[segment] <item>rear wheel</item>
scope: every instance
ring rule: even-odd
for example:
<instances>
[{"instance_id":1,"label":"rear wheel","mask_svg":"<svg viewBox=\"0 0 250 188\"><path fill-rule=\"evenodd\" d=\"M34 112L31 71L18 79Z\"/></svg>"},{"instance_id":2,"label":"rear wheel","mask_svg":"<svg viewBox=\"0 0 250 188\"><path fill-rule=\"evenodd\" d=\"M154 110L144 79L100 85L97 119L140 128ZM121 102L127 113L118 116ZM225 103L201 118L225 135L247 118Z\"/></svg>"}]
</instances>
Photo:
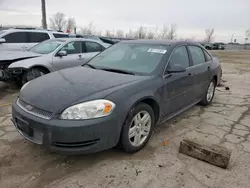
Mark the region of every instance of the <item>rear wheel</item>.
<instances>
[{"instance_id":1,"label":"rear wheel","mask_svg":"<svg viewBox=\"0 0 250 188\"><path fill-rule=\"evenodd\" d=\"M122 131L121 138L121 144L125 152L132 153L136 152L143 148L146 144L150 138L151 136L154 125L154 113L151 107L148 105L144 103L139 103L135 108L131 110L126 120Z\"/></svg>"},{"instance_id":2,"label":"rear wheel","mask_svg":"<svg viewBox=\"0 0 250 188\"><path fill-rule=\"evenodd\" d=\"M21 81L22 85L23 85L28 82L39 77L44 75L48 73L48 71L42 68L32 68L30 69L22 75L22 77Z\"/></svg>"},{"instance_id":3,"label":"rear wheel","mask_svg":"<svg viewBox=\"0 0 250 188\"><path fill-rule=\"evenodd\" d=\"M208 87L206 93L201 102L201 104L205 106L210 104L212 101L213 100L216 86L216 83L215 79L212 79L211 82L210 82Z\"/></svg>"}]
</instances>

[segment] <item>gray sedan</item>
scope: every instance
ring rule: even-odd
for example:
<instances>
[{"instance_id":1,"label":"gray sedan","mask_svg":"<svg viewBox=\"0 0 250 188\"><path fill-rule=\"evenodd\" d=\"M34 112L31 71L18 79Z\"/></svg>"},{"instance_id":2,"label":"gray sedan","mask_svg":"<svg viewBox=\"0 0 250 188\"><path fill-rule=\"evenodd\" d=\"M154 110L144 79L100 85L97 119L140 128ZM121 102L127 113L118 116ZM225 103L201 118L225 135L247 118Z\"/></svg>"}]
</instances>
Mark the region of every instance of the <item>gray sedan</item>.
<instances>
[{"instance_id":1,"label":"gray sedan","mask_svg":"<svg viewBox=\"0 0 250 188\"><path fill-rule=\"evenodd\" d=\"M12 113L14 125L22 136L33 143L39 144L53 151L70 154L98 152L115 146L119 143L126 152L136 152L143 148L150 138L155 125L163 122L198 103L209 105L213 100L216 87L220 78L221 67L218 59L213 57L206 49L199 44L188 42L146 40L123 41L112 46L92 59L81 67L65 69L43 76L28 83L23 86L17 99L12 105Z\"/></svg>"},{"instance_id":2,"label":"gray sedan","mask_svg":"<svg viewBox=\"0 0 250 188\"><path fill-rule=\"evenodd\" d=\"M22 85L29 81L48 73L59 70L67 68L81 65L102 51L106 48L103 43L98 41L79 38L63 38L61 39L51 39L43 42L33 47L27 52L12 52L15 53L20 53L20 55L24 54L27 56L25 59L17 61L9 65L9 66L5 74L9 79L14 79Z\"/></svg>"}]
</instances>

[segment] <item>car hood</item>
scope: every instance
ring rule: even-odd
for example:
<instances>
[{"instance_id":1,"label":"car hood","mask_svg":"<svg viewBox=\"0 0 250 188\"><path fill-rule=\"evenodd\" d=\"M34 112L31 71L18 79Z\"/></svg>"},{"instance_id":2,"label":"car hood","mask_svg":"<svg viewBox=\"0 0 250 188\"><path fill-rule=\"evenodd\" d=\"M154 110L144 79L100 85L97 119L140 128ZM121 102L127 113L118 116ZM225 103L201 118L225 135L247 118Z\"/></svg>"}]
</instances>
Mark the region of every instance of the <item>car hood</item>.
<instances>
[{"instance_id":1,"label":"car hood","mask_svg":"<svg viewBox=\"0 0 250 188\"><path fill-rule=\"evenodd\" d=\"M2 51L1 49L0 54L0 61L11 61L21 59L19 60L23 59L35 57L38 57L42 55L40 54L35 53L28 51Z\"/></svg>"},{"instance_id":2,"label":"car hood","mask_svg":"<svg viewBox=\"0 0 250 188\"><path fill-rule=\"evenodd\" d=\"M110 92L114 92L114 88L126 84L138 81L143 79L143 76L138 76L132 75L122 74L100 70L82 67L76 67L54 72L41 77L34 80L28 83L20 92L19 98L31 105L35 107L55 113L59 113L66 108L70 106L78 103L85 100L91 96L98 93L98 97L96 95L94 96L98 98L103 98L109 94L106 90L110 89Z\"/></svg>"},{"instance_id":3,"label":"car hood","mask_svg":"<svg viewBox=\"0 0 250 188\"><path fill-rule=\"evenodd\" d=\"M43 65L49 62L50 61L52 61L52 57L48 55L43 55L38 57L32 58L24 59L17 61L16 61L8 66L8 68L21 68L19 67L29 69L31 67L35 65L40 66L38 65Z\"/></svg>"}]
</instances>

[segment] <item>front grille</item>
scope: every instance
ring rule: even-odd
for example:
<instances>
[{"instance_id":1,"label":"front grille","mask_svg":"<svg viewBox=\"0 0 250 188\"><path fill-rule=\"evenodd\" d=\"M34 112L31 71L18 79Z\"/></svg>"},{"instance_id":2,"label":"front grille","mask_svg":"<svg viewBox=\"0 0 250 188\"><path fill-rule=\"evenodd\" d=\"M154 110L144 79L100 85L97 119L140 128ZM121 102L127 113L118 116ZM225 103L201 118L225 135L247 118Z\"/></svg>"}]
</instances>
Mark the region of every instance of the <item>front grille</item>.
<instances>
[{"instance_id":1,"label":"front grille","mask_svg":"<svg viewBox=\"0 0 250 188\"><path fill-rule=\"evenodd\" d=\"M52 112L51 112L37 108L31 105L30 105L22 100L18 98L16 103L17 103L18 106L22 109L28 113L29 113L35 116L45 119L50 119L52 116Z\"/></svg>"}]
</instances>

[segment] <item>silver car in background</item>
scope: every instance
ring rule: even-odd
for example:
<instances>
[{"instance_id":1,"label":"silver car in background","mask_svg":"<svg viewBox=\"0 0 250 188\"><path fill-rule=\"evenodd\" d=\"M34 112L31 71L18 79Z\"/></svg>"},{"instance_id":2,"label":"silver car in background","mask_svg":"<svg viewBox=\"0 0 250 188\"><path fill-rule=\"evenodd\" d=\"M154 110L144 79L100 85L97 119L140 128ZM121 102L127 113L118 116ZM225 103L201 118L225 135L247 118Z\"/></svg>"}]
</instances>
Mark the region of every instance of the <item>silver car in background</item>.
<instances>
[{"instance_id":1,"label":"silver car in background","mask_svg":"<svg viewBox=\"0 0 250 188\"><path fill-rule=\"evenodd\" d=\"M83 64L106 48L103 44L98 41L80 38L59 38L57 39L51 39L38 44L30 49L28 53L37 54L37 57L30 58L14 62L8 66L5 74L6 80L11 79L22 85L29 81L48 73L59 70L71 67L78 66Z\"/></svg>"}]
</instances>

